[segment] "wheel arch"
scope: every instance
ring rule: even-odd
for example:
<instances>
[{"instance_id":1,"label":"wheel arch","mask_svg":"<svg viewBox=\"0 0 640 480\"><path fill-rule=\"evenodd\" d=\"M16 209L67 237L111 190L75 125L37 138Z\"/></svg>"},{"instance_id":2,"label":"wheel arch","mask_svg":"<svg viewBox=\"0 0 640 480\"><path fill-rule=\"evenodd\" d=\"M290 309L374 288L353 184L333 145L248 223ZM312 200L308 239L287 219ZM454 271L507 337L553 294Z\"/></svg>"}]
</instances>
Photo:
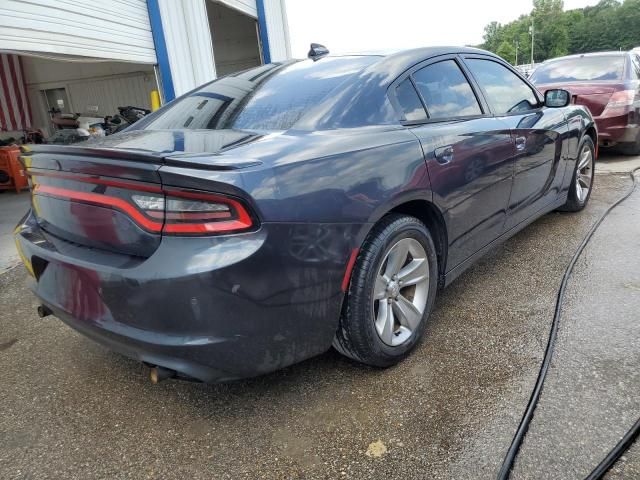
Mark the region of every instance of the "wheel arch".
<instances>
[{"instance_id":1,"label":"wheel arch","mask_svg":"<svg viewBox=\"0 0 640 480\"><path fill-rule=\"evenodd\" d=\"M386 213L398 213L412 216L417 218L427 226L432 236L435 245L438 262L438 267L439 279L438 286L443 288L446 268L448 249L448 237L446 223L441 212L433 203L426 200L410 200L394 207Z\"/></svg>"},{"instance_id":2,"label":"wheel arch","mask_svg":"<svg viewBox=\"0 0 640 480\"><path fill-rule=\"evenodd\" d=\"M597 131L594 124L592 123L586 127L584 135L589 136L592 140L594 144L594 146L596 150L596 157L597 159L598 149L598 138Z\"/></svg>"},{"instance_id":3,"label":"wheel arch","mask_svg":"<svg viewBox=\"0 0 640 480\"><path fill-rule=\"evenodd\" d=\"M436 250L438 262L438 271L439 277L438 286L443 288L448 254L448 238L447 225L444 217L438 207L432 202L424 198L408 197L382 211L377 212L377 214L367 226L366 230L361 233L361 238L358 247L360 247L373 227L383 218L388 215L394 213L409 215L415 217L424 223L427 227L432 235Z\"/></svg>"},{"instance_id":4,"label":"wheel arch","mask_svg":"<svg viewBox=\"0 0 640 480\"><path fill-rule=\"evenodd\" d=\"M384 227L402 220L400 215L413 217L425 224L429 230L436 252L438 272L437 276L432 274L429 289L430 293L427 297L427 310L431 311L436 291L444 286L444 274L446 266L447 249L448 245L445 219L436 205L425 199L416 198L415 194L414 196L405 197L403 201L388 205L386 211L381 211L367 223L367 227L360 232L362 240L352 252L344 279L347 284L347 289L342 288L344 292L341 303L341 314L333 345L337 350L347 356L360 361L364 361L355 354L353 346L357 347L362 342L350 342L348 331L354 332L352 327L350 331L348 326L353 324L348 321L353 310L347 307L349 300L348 292L353 290L353 277L354 271L365 276L364 280L359 276L357 285L360 290L355 290L357 302L363 287L367 287L371 278L366 276L372 275L371 263L365 263L363 269L357 270L352 268L362 257L364 251L362 247L373 230L377 232L383 232ZM365 257L369 262L376 257L369 255ZM387 366L394 363L383 364L371 363L372 365ZM385 248L385 244L375 246L375 248ZM346 317L347 324L343 323ZM389 222L385 224L385 218Z\"/></svg>"}]
</instances>

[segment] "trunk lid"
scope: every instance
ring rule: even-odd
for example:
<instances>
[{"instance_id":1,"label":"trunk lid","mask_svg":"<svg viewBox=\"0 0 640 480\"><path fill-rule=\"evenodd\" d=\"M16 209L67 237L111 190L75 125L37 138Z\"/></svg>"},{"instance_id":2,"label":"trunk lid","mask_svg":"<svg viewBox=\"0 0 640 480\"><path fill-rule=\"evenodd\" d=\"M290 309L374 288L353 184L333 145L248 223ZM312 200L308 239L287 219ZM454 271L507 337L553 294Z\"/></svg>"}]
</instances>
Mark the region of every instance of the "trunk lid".
<instances>
[{"instance_id":1,"label":"trunk lid","mask_svg":"<svg viewBox=\"0 0 640 480\"><path fill-rule=\"evenodd\" d=\"M31 182L32 210L41 228L55 237L81 245L141 257L149 257L157 248L161 240L164 218L151 216L136 207L136 196L164 198L160 168L167 165L209 170L236 170L261 163L254 160L218 154L260 138L256 134L237 131L133 131L78 145L32 145L24 148L22 158Z\"/></svg>"}]
</instances>

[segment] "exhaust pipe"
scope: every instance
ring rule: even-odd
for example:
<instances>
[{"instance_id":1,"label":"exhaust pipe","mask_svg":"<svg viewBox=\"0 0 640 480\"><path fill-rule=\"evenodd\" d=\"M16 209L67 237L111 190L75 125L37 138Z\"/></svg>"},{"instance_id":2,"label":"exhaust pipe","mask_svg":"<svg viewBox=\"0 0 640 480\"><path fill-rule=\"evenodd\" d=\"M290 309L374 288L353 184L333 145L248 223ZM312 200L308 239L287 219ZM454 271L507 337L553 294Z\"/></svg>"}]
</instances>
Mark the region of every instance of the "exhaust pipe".
<instances>
[{"instance_id":1,"label":"exhaust pipe","mask_svg":"<svg viewBox=\"0 0 640 480\"><path fill-rule=\"evenodd\" d=\"M151 368L150 373L150 379L153 384L157 384L167 379L176 377L176 371L157 366Z\"/></svg>"},{"instance_id":2,"label":"exhaust pipe","mask_svg":"<svg viewBox=\"0 0 640 480\"><path fill-rule=\"evenodd\" d=\"M40 318L44 318L52 314L53 313L51 309L44 305L39 305L37 308L37 313Z\"/></svg>"}]
</instances>

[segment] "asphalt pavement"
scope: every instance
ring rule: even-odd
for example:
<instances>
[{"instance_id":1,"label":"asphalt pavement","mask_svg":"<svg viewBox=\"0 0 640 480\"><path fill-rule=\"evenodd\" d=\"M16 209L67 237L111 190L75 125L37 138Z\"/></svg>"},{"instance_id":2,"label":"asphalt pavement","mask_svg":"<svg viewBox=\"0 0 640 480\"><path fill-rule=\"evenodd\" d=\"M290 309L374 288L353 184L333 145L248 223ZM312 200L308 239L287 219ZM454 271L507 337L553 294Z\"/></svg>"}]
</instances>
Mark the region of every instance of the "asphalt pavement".
<instances>
[{"instance_id":1,"label":"asphalt pavement","mask_svg":"<svg viewBox=\"0 0 640 480\"><path fill-rule=\"evenodd\" d=\"M640 254L640 186L631 196L610 213L583 252L572 275L562 313L559 334L553 359L536 415L525 440L514 473L514 478L585 478L618 442L640 416L640 397L637 390L640 385ZM611 473L610 478L640 479L640 457L637 453L627 457ZM636 178L640 184L640 170Z\"/></svg>"},{"instance_id":2,"label":"asphalt pavement","mask_svg":"<svg viewBox=\"0 0 640 480\"><path fill-rule=\"evenodd\" d=\"M37 301L26 289L28 274L19 266L0 276L0 479L248 478L467 479L495 477L528 400L544 353L559 284L566 266L590 226L631 184L628 176L612 173L598 175L589 208L578 214L550 213L492 252L445 290L437 301L424 341L406 361L388 370L368 369L331 352L270 375L230 384L210 385L173 381L151 385L144 367L92 343L54 318L37 319ZM553 367L512 478L583 478L640 414L637 395L639 360L637 314L640 308L639 229L640 191L606 220L581 259L570 284ZM639 478L640 453L636 444L610 474L613 479ZM610 173L629 169L629 162L607 158Z\"/></svg>"},{"instance_id":3,"label":"asphalt pavement","mask_svg":"<svg viewBox=\"0 0 640 480\"><path fill-rule=\"evenodd\" d=\"M30 196L29 192L25 191L18 193L10 190L6 190L0 196L0 274L13 266L20 260L14 244L13 235L13 231L16 225L29 209L29 202Z\"/></svg>"}]
</instances>

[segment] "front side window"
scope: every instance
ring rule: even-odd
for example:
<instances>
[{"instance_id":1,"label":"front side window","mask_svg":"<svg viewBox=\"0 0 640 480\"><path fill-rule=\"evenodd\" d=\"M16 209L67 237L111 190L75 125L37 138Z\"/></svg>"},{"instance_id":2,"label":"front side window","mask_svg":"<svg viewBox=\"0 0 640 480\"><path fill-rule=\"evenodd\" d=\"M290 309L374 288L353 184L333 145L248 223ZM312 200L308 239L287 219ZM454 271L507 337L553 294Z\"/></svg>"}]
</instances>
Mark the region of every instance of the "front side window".
<instances>
[{"instance_id":1,"label":"front side window","mask_svg":"<svg viewBox=\"0 0 640 480\"><path fill-rule=\"evenodd\" d=\"M415 72L413 78L418 90L425 102L429 118L434 119L478 115L483 114L478 101L466 78L454 60L445 60L425 67Z\"/></svg>"},{"instance_id":2,"label":"front side window","mask_svg":"<svg viewBox=\"0 0 640 480\"><path fill-rule=\"evenodd\" d=\"M538 107L538 100L533 91L524 81L506 67L494 61L481 59L467 59L466 62L475 79L486 92L487 100L495 114L500 115L529 111Z\"/></svg>"}]
</instances>

